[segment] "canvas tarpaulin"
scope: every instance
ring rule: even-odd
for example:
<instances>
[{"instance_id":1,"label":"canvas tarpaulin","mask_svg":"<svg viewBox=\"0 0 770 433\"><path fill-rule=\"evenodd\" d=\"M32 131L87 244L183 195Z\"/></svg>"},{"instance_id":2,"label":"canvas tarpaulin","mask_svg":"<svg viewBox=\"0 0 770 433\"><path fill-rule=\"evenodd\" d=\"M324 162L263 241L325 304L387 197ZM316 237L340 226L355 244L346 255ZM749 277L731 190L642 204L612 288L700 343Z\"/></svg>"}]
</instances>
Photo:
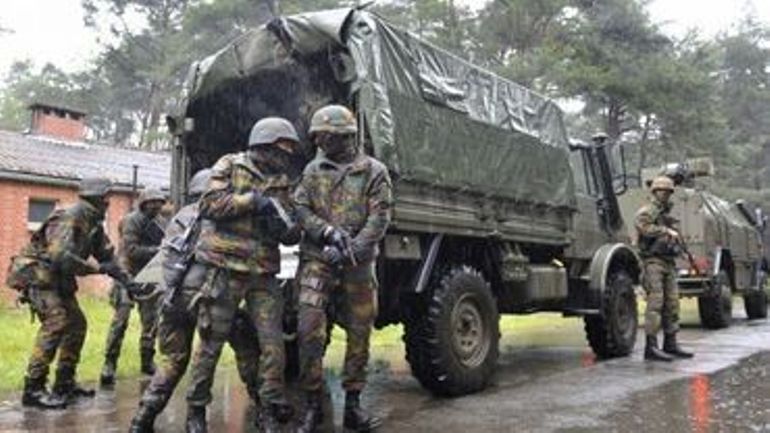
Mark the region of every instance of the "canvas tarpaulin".
<instances>
[{"instance_id":1,"label":"canvas tarpaulin","mask_svg":"<svg viewBox=\"0 0 770 433\"><path fill-rule=\"evenodd\" d=\"M277 93L299 100L271 113L289 118L300 130L306 127L309 116L319 105L333 101L355 105L368 129L373 152L402 180L527 202L562 207L574 207L574 184L568 156L567 139L560 109L547 98L471 64L387 23L366 11L339 9L280 18L247 33L198 65L189 89L188 104L183 115L195 118L196 130L206 125L204 102L224 91L233 93L264 92L260 87L275 87L275 82L255 78L277 70L285 83ZM241 133L254 117L253 113L240 122ZM293 82L286 81L285 75L304 75ZM198 140L197 146L213 146L209 140Z\"/></svg>"}]
</instances>

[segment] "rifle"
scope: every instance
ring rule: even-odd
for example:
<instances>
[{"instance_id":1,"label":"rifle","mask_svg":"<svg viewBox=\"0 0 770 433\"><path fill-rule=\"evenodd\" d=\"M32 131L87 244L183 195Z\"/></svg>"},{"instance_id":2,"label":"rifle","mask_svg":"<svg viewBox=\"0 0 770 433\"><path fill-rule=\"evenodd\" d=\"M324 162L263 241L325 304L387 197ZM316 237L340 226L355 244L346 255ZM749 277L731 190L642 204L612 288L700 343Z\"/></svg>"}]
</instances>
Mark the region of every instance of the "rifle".
<instances>
[{"instance_id":1,"label":"rifle","mask_svg":"<svg viewBox=\"0 0 770 433\"><path fill-rule=\"evenodd\" d=\"M199 211L192 222L185 230L181 236L170 239L165 246L173 256L167 256L164 266L164 274L168 276L166 279L166 290L159 309L160 314L167 310L171 311L175 300L182 289L184 279L194 261L195 251L195 246L201 230L201 222L202 218Z\"/></svg>"},{"instance_id":2,"label":"rifle","mask_svg":"<svg viewBox=\"0 0 770 433\"><path fill-rule=\"evenodd\" d=\"M696 265L694 257L691 253L686 243L680 235L676 240L675 247L678 251L677 251L680 255L684 254L687 259L691 269L695 271L697 276L700 274L700 270Z\"/></svg>"},{"instance_id":3,"label":"rifle","mask_svg":"<svg viewBox=\"0 0 770 433\"><path fill-rule=\"evenodd\" d=\"M156 291L151 289L151 285L141 284L133 282L130 276L114 264L106 273L109 276L123 288L126 290L132 300L141 300L153 297ZM100 269L88 261L68 251L65 254L68 258L89 269L94 274L102 273Z\"/></svg>"}]
</instances>

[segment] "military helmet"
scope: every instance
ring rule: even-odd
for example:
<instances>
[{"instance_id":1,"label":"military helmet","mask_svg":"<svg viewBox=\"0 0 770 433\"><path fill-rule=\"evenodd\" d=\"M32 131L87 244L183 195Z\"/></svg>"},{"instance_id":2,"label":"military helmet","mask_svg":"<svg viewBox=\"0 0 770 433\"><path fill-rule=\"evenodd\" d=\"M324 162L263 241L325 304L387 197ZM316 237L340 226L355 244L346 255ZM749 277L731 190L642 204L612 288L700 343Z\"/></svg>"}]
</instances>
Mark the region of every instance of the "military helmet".
<instances>
[{"instance_id":1,"label":"military helmet","mask_svg":"<svg viewBox=\"0 0 770 433\"><path fill-rule=\"evenodd\" d=\"M140 207L149 202L154 201L159 201L166 202L166 195L161 191L157 189L149 188L142 191L138 199L138 204Z\"/></svg>"},{"instance_id":2,"label":"military helmet","mask_svg":"<svg viewBox=\"0 0 770 433\"><path fill-rule=\"evenodd\" d=\"M79 184L79 190L78 195L82 197L90 197L105 196L110 191L111 183L109 179L98 177L88 177L81 180Z\"/></svg>"},{"instance_id":3,"label":"military helmet","mask_svg":"<svg viewBox=\"0 0 770 433\"><path fill-rule=\"evenodd\" d=\"M197 171L192 177L189 182L187 196L198 196L203 194L206 190L213 171L209 168L208 168Z\"/></svg>"},{"instance_id":4,"label":"military helmet","mask_svg":"<svg viewBox=\"0 0 770 433\"><path fill-rule=\"evenodd\" d=\"M658 190L666 190L672 192L674 191L674 183L672 179L667 176L659 176L654 178L651 184L651 191L654 192Z\"/></svg>"},{"instance_id":5,"label":"military helmet","mask_svg":"<svg viewBox=\"0 0 770 433\"><path fill-rule=\"evenodd\" d=\"M253 126L251 130L248 142L248 146L253 146L267 144L271 144L281 139L289 140L295 142L300 142L297 132L291 122L283 118L275 117L266 117L256 122Z\"/></svg>"},{"instance_id":6,"label":"military helmet","mask_svg":"<svg viewBox=\"0 0 770 433\"><path fill-rule=\"evenodd\" d=\"M349 109L340 105L327 105L317 110L312 116L309 129L309 135L319 132L328 132L334 134L355 134L357 131L357 125L355 117Z\"/></svg>"}]
</instances>

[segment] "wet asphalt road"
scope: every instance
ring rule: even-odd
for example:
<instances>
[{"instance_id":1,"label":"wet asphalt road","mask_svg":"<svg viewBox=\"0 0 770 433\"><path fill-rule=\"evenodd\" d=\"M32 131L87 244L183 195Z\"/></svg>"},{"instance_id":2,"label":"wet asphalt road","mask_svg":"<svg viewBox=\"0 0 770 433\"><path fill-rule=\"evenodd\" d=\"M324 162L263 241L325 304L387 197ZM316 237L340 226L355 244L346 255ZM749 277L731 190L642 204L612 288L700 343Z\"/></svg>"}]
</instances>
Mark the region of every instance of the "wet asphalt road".
<instances>
[{"instance_id":1,"label":"wet asphalt road","mask_svg":"<svg viewBox=\"0 0 770 433\"><path fill-rule=\"evenodd\" d=\"M694 432L770 432L770 384L767 366L770 361L770 321L750 321L740 318L742 307L736 304L736 321L730 329L706 332L694 326L686 326L679 338L698 354L695 359L667 364L649 364L641 360L642 334L637 341L637 349L631 357L596 363L584 340L581 323L574 319L565 327L561 321L550 345L532 344L544 336L504 335L500 362L494 385L482 393L457 399L437 399L432 397L409 375L407 366L397 361L374 360L372 384L365 393L365 402L386 420L381 433L438 432ZM71 432L109 432L126 430L144 381L123 380L113 392L100 391L94 400L60 412L46 412L22 409L18 403L18 394L7 395L0 404L0 431ZM215 384L214 401L209 412L210 432L256 431L251 424L253 411L233 369L222 369ZM158 432L182 432L185 413L183 383L168 408L155 424ZM339 391L339 379L331 373L329 379L338 425L343 396ZM327 410L331 410L331 401L327 401Z\"/></svg>"}]
</instances>

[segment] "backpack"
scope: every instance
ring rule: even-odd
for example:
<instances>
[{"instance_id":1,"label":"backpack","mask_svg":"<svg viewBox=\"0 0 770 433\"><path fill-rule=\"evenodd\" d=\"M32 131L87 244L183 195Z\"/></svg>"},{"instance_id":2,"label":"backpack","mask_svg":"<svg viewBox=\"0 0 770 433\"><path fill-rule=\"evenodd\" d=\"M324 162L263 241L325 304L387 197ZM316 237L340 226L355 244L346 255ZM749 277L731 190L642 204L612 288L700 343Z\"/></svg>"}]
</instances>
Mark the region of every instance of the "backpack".
<instances>
[{"instance_id":1,"label":"backpack","mask_svg":"<svg viewBox=\"0 0 770 433\"><path fill-rule=\"evenodd\" d=\"M58 223L64 213L64 209L58 209L53 211L41 226L33 233L29 244L24 247L18 255L12 257L7 270L6 285L12 289L21 292L33 287L43 288L49 286L51 282L51 265L49 260L45 256L48 243L46 237L46 231L51 227Z\"/></svg>"}]
</instances>

